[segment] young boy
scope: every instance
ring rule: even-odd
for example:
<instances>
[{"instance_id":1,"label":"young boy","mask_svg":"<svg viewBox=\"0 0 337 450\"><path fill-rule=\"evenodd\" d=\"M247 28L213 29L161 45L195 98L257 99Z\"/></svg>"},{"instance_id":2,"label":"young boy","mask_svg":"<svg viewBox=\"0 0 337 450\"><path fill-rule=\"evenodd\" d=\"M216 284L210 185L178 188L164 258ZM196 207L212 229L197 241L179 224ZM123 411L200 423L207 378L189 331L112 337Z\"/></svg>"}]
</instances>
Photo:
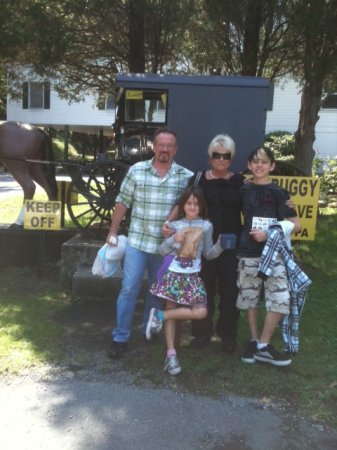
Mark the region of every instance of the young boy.
<instances>
[{"instance_id":1,"label":"young boy","mask_svg":"<svg viewBox=\"0 0 337 450\"><path fill-rule=\"evenodd\" d=\"M252 182L245 184L242 188L242 207L244 222L238 249L239 265L238 285L239 291L237 306L240 310L246 310L251 339L246 348L242 358L244 363L254 363L256 360L278 366L287 366L292 363L290 358L274 349L270 342L275 329L284 315L289 314L289 307L290 297L286 270L282 258L278 257L271 275L264 281L258 277L258 268L262 251L266 240L268 227L273 223L288 220L287 225L294 232L300 231L301 226L295 210L287 206L286 202L289 198L289 193L271 181L268 175L275 169L275 162L273 154L269 149L263 147L255 150L248 156L248 167L252 174ZM258 337L258 321L257 308L260 298L262 286L264 286L264 291L266 311L262 333Z\"/></svg>"}]
</instances>

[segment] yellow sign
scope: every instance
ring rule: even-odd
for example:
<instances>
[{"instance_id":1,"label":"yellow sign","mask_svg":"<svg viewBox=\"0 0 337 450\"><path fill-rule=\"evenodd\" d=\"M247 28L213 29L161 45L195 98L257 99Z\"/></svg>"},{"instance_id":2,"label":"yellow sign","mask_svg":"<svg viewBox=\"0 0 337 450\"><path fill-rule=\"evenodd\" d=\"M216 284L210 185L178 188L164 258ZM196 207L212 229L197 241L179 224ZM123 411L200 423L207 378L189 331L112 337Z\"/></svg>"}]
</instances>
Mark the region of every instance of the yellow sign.
<instances>
[{"instance_id":1,"label":"yellow sign","mask_svg":"<svg viewBox=\"0 0 337 450\"><path fill-rule=\"evenodd\" d=\"M139 90L126 90L126 99L129 100L142 100L143 98L143 91Z\"/></svg>"},{"instance_id":2,"label":"yellow sign","mask_svg":"<svg viewBox=\"0 0 337 450\"><path fill-rule=\"evenodd\" d=\"M60 230L61 226L61 202L57 201L45 201L25 200L25 208L24 227L25 229L44 230Z\"/></svg>"},{"instance_id":3,"label":"yellow sign","mask_svg":"<svg viewBox=\"0 0 337 450\"><path fill-rule=\"evenodd\" d=\"M297 240L314 240L315 236L316 223L318 211L318 205L320 185L320 179L313 177L303 177L281 176L271 176L272 181L277 183L281 187L288 191L296 207L297 215L300 220L302 228L301 232L295 234L292 237Z\"/></svg>"}]
</instances>

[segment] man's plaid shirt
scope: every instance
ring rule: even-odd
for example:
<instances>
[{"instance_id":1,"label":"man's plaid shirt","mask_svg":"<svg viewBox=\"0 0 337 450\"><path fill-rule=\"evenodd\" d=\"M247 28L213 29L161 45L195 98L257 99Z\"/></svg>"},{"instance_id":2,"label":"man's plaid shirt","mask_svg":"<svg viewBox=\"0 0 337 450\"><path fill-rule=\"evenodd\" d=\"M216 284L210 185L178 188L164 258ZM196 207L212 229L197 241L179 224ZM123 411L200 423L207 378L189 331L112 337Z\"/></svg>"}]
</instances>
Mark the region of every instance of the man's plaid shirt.
<instances>
[{"instance_id":1,"label":"man's plaid shirt","mask_svg":"<svg viewBox=\"0 0 337 450\"><path fill-rule=\"evenodd\" d=\"M152 165L153 160L149 160L134 164L128 171L122 183L119 194L116 199L116 203L122 203L129 208L132 208L131 219L128 236L128 241L131 246L139 250L149 253L159 253L159 247L163 239L162 232L162 227L172 207L177 200L184 189L193 173L187 169L173 162L171 167L165 177L160 178Z\"/></svg>"}]
</instances>

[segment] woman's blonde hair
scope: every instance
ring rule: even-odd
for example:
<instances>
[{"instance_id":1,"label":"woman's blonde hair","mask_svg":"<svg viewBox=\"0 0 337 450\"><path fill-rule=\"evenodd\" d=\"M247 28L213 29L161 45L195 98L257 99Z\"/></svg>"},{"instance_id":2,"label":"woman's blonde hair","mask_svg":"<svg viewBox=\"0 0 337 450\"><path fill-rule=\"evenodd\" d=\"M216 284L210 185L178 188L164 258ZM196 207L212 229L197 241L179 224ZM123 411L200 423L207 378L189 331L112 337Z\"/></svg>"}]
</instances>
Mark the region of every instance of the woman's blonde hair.
<instances>
[{"instance_id":1,"label":"woman's blonde hair","mask_svg":"<svg viewBox=\"0 0 337 450\"><path fill-rule=\"evenodd\" d=\"M232 159L234 157L235 153L235 143L234 141L229 135L225 134L219 134L214 137L210 143L208 149L208 153L209 157L211 157L216 148L220 147L230 151Z\"/></svg>"}]
</instances>

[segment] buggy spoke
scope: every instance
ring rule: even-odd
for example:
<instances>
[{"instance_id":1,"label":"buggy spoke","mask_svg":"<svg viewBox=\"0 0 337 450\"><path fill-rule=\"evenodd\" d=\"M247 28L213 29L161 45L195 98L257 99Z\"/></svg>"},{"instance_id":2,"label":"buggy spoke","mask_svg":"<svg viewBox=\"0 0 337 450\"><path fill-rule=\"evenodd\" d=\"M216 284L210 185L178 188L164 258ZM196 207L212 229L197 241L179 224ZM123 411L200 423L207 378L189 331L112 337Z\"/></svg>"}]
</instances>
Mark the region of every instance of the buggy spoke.
<instances>
[{"instance_id":1,"label":"buggy spoke","mask_svg":"<svg viewBox=\"0 0 337 450\"><path fill-rule=\"evenodd\" d=\"M111 220L111 216L115 203L115 199L119 191L120 185L128 168L127 165L118 161L104 161L102 162L89 164L80 169L77 174L73 176L67 192L67 208L70 216L73 222L79 229L87 232L98 233L104 230L105 234ZM71 199L77 195L77 201L74 203Z\"/></svg>"}]
</instances>

